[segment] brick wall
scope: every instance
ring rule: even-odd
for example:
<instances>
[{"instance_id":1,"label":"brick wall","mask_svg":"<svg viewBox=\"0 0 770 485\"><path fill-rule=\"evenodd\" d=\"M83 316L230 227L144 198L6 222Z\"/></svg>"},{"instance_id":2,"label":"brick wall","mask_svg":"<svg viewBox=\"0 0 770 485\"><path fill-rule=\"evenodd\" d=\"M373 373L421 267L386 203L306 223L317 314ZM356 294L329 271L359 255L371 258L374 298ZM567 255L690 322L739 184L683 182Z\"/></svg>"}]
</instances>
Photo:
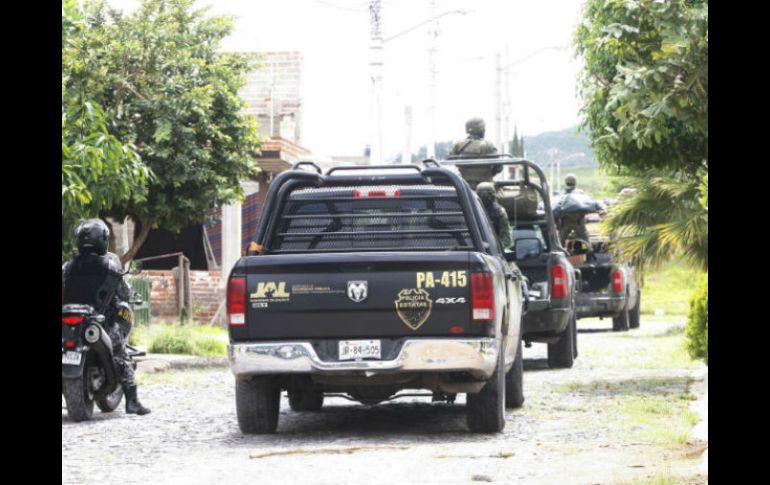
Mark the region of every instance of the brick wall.
<instances>
[{"instance_id":1,"label":"brick wall","mask_svg":"<svg viewBox=\"0 0 770 485\"><path fill-rule=\"evenodd\" d=\"M190 277L193 311L193 318L196 322L208 324L216 312L220 302L220 293L219 286L221 278L220 270L211 271L190 271ZM178 316L178 298L174 271L148 270L142 272L142 276L149 278L152 282L151 299L151 312L154 320L176 320ZM224 321L222 317L220 324Z\"/></svg>"}]
</instances>

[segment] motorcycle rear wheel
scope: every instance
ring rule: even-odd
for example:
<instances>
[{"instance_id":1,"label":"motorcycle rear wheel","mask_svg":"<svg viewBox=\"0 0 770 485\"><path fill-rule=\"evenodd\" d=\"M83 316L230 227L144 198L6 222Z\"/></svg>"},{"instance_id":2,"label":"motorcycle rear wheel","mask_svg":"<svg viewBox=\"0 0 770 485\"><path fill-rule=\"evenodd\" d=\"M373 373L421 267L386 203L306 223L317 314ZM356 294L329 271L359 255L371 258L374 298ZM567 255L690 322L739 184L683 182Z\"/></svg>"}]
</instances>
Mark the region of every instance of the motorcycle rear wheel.
<instances>
[{"instance_id":1,"label":"motorcycle rear wheel","mask_svg":"<svg viewBox=\"0 0 770 485\"><path fill-rule=\"evenodd\" d=\"M97 397L95 401L100 410L105 413L114 411L119 405L124 394L123 390L121 385L118 385L112 393L102 397Z\"/></svg>"},{"instance_id":2,"label":"motorcycle rear wheel","mask_svg":"<svg viewBox=\"0 0 770 485\"><path fill-rule=\"evenodd\" d=\"M89 396L85 374L76 378L63 378L63 389L69 417L72 421L77 422L88 420L92 417L94 400Z\"/></svg>"}]
</instances>

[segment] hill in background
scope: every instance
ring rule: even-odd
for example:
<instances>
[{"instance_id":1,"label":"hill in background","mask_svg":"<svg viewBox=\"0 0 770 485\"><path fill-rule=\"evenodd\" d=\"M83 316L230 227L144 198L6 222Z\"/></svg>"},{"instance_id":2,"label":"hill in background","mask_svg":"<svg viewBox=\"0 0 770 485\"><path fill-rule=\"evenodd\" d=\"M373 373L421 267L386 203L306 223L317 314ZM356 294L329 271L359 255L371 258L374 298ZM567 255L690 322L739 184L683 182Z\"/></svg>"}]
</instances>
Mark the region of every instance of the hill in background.
<instances>
[{"instance_id":1,"label":"hill in background","mask_svg":"<svg viewBox=\"0 0 770 485\"><path fill-rule=\"evenodd\" d=\"M561 160L562 170L567 167L597 167L598 163L595 158L589 141L583 133L577 133L577 127L571 127L562 130L542 133L537 135L524 137L524 148L526 157L542 166L546 166L550 162Z\"/></svg>"}]
</instances>

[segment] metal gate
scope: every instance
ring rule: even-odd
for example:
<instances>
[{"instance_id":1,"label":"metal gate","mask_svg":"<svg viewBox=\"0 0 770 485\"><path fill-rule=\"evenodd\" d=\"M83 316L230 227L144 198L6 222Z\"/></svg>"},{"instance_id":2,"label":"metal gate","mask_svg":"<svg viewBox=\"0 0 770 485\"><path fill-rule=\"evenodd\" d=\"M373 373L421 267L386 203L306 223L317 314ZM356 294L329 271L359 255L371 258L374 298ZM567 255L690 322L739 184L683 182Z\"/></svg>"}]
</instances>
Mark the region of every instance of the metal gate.
<instances>
[{"instance_id":1,"label":"metal gate","mask_svg":"<svg viewBox=\"0 0 770 485\"><path fill-rule=\"evenodd\" d=\"M145 277L133 277L129 279L132 290L137 293L142 300L142 304L133 307L134 319L136 323L148 326L151 322L151 289L152 283L150 279Z\"/></svg>"}]
</instances>

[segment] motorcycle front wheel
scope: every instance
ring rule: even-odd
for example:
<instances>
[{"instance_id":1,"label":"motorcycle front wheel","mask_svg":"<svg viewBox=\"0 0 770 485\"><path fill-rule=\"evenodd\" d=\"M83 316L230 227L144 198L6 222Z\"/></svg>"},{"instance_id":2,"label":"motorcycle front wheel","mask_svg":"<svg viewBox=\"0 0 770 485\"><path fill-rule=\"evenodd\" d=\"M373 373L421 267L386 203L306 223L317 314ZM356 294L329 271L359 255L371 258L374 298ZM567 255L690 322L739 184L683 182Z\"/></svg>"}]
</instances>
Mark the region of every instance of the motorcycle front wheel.
<instances>
[{"instance_id":1,"label":"motorcycle front wheel","mask_svg":"<svg viewBox=\"0 0 770 485\"><path fill-rule=\"evenodd\" d=\"M89 394L85 373L84 375L76 378L63 378L63 389L69 417L72 421L77 422L88 420L92 417L94 400Z\"/></svg>"},{"instance_id":2,"label":"motorcycle front wheel","mask_svg":"<svg viewBox=\"0 0 770 485\"><path fill-rule=\"evenodd\" d=\"M95 401L100 410L105 413L114 411L119 405L124 393L121 385L118 385L112 393L102 397L97 397Z\"/></svg>"}]
</instances>

